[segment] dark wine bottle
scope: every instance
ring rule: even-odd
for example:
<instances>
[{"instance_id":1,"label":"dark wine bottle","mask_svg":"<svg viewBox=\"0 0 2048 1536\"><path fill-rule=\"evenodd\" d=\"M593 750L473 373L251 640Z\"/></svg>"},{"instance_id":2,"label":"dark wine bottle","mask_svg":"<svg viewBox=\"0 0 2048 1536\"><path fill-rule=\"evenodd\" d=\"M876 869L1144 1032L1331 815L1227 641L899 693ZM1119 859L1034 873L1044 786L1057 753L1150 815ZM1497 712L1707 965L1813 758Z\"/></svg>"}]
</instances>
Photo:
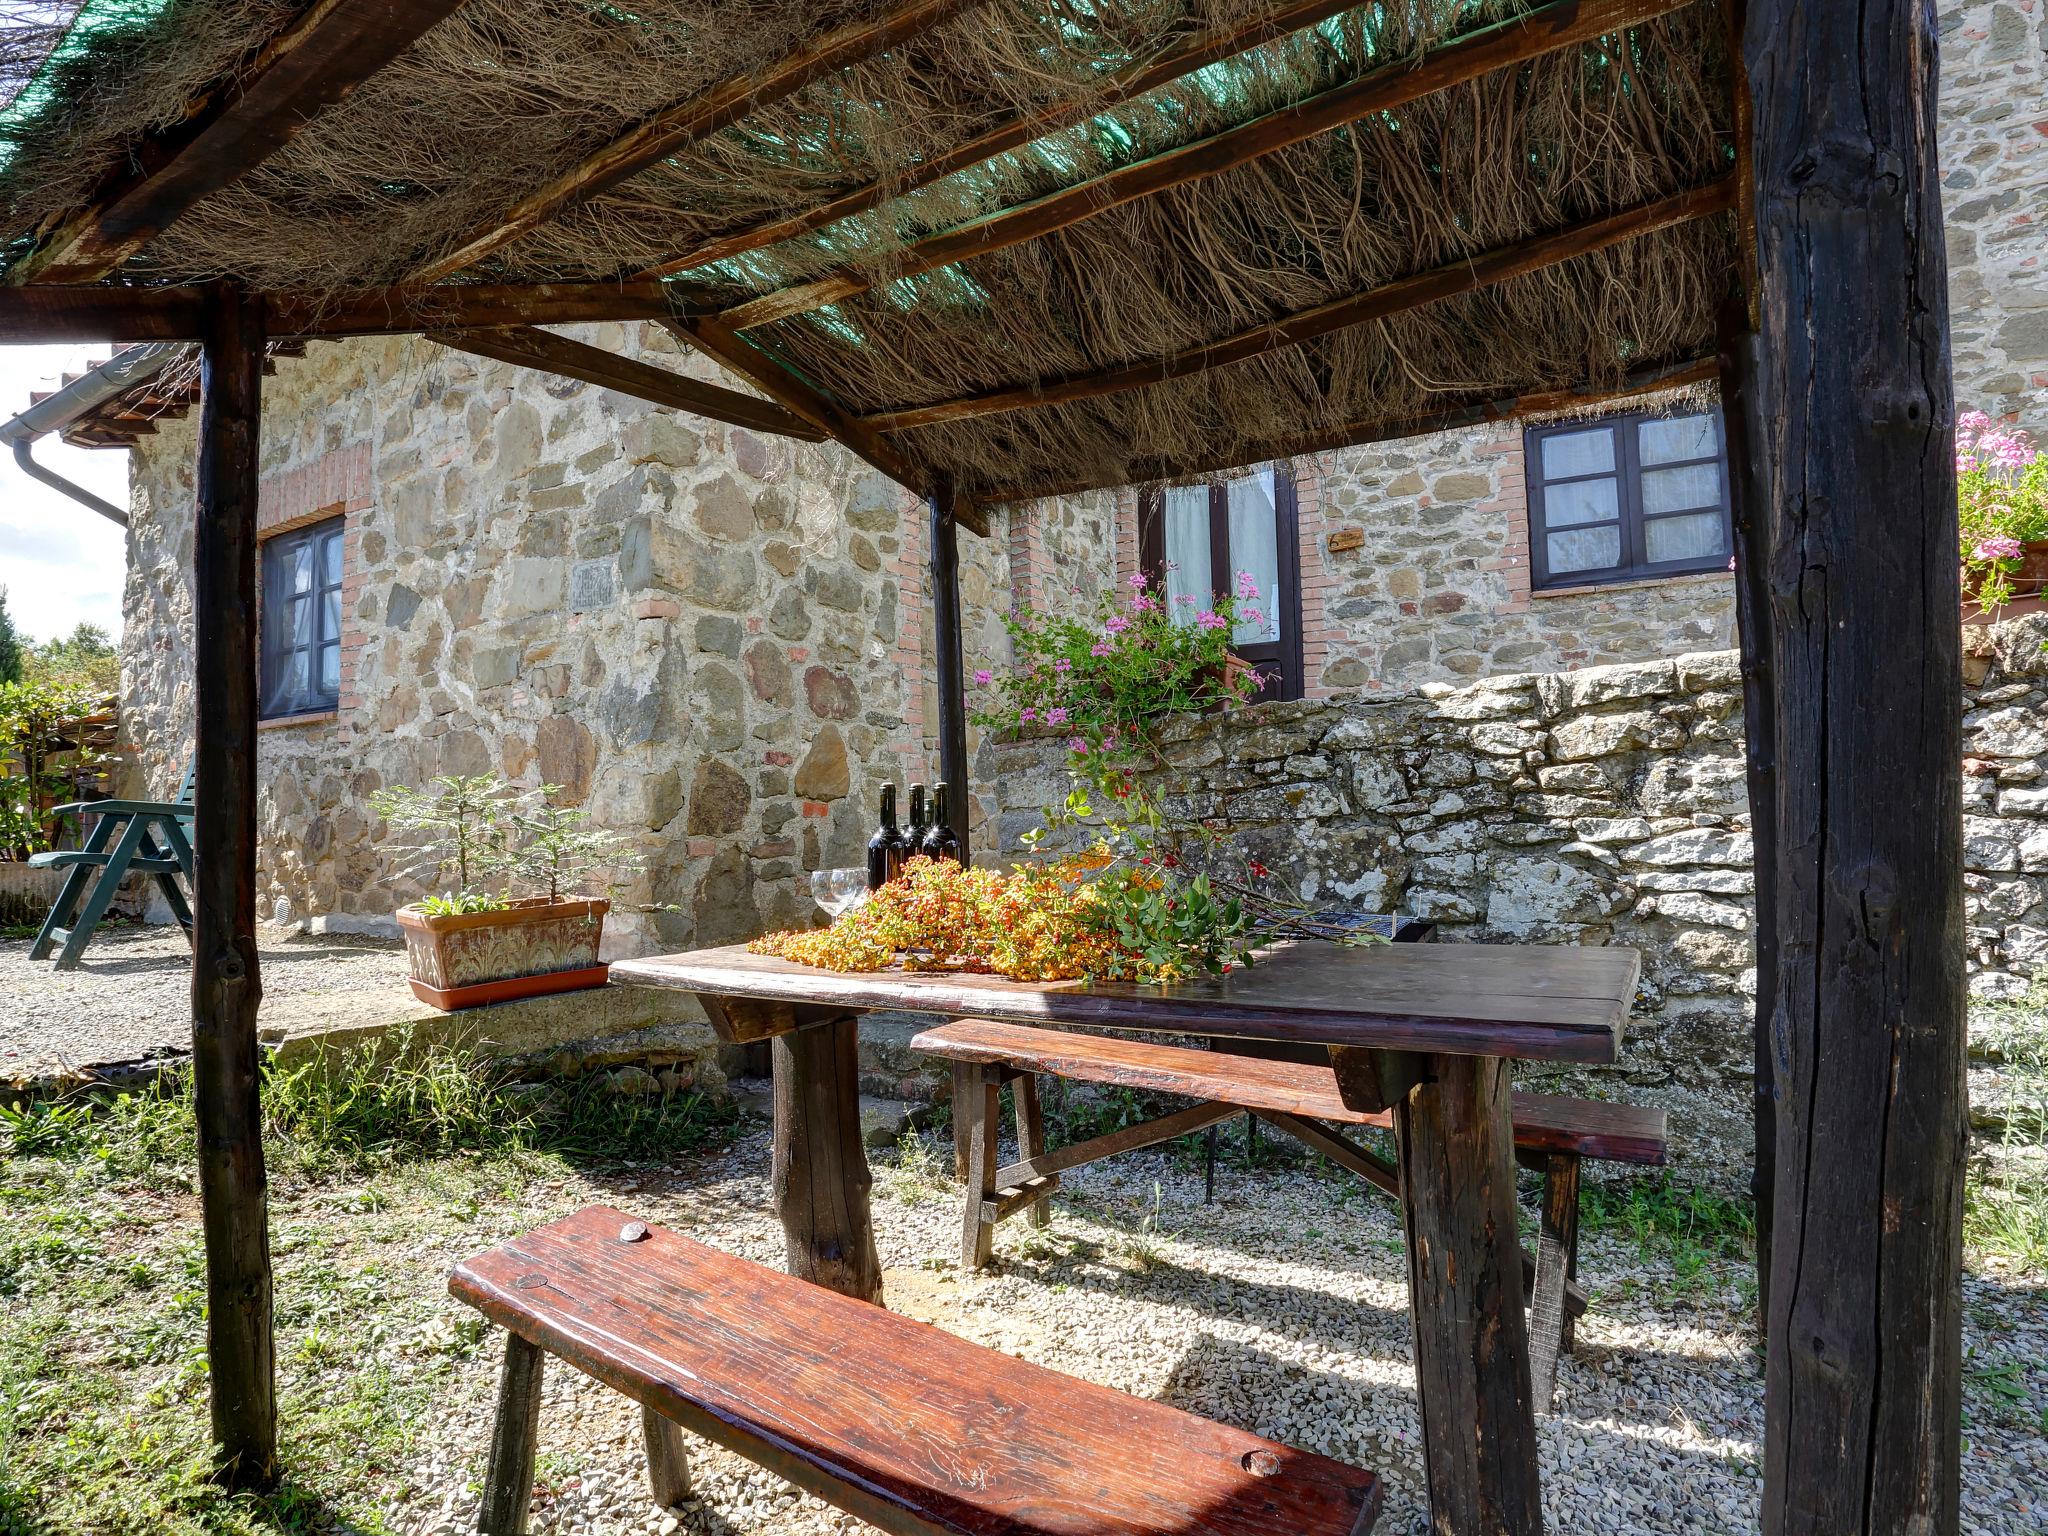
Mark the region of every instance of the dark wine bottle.
<instances>
[{"instance_id":1,"label":"dark wine bottle","mask_svg":"<svg viewBox=\"0 0 2048 1536\"><path fill-rule=\"evenodd\" d=\"M910 790L909 813L909 824L906 835L907 839L906 858L915 856L921 852L924 839L930 825L927 814L927 801L926 786L921 783L913 783Z\"/></svg>"},{"instance_id":2,"label":"dark wine bottle","mask_svg":"<svg viewBox=\"0 0 2048 1536\"><path fill-rule=\"evenodd\" d=\"M867 885L870 891L876 890L900 873L907 856L908 840L897 824L897 792L895 783L884 783L881 788L880 805L880 824L867 844Z\"/></svg>"},{"instance_id":3,"label":"dark wine bottle","mask_svg":"<svg viewBox=\"0 0 2048 1536\"><path fill-rule=\"evenodd\" d=\"M936 785L931 824L924 834L919 845L919 851L928 857L960 862L960 845L958 837L950 825L948 786L943 780Z\"/></svg>"}]
</instances>

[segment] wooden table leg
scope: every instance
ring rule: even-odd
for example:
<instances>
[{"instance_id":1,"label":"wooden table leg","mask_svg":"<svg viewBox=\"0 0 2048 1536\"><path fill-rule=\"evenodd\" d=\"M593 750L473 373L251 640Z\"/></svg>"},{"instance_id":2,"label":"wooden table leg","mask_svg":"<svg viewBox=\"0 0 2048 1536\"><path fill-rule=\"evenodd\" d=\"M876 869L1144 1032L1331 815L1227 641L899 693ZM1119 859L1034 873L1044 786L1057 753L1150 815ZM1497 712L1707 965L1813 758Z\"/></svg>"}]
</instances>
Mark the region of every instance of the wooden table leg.
<instances>
[{"instance_id":1,"label":"wooden table leg","mask_svg":"<svg viewBox=\"0 0 2048 1536\"><path fill-rule=\"evenodd\" d=\"M850 1016L807 1025L773 1039L774 1125L773 1191L786 1239L786 1268L792 1274L862 1300L882 1303L881 1267L872 1229L869 1201L871 1177L860 1126L856 1019Z\"/></svg>"},{"instance_id":2,"label":"wooden table leg","mask_svg":"<svg viewBox=\"0 0 2048 1536\"><path fill-rule=\"evenodd\" d=\"M1522 1253L1517 1231L1510 1089L1505 1062L1499 1058L1435 1055L1423 1062L1423 1079L1393 1105L1408 1251L1417 1376L1433 1531L1443 1536L1539 1536L1543 1528L1527 1331L1522 1302Z\"/></svg>"}]
</instances>

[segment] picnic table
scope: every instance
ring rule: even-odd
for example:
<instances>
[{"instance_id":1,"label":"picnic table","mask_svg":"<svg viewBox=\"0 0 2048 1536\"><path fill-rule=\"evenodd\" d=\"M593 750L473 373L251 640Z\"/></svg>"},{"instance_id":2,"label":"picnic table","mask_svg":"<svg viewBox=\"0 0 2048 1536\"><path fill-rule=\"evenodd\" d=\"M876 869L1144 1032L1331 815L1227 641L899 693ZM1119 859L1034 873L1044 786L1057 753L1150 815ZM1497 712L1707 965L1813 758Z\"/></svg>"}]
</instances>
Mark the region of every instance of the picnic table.
<instances>
[{"instance_id":1,"label":"picnic table","mask_svg":"<svg viewBox=\"0 0 2048 1536\"><path fill-rule=\"evenodd\" d=\"M773 1188L792 1273L868 1301L881 1301L881 1275L869 1214L869 1175L858 1114L857 1018L874 1010L1326 1044L1347 1107L1392 1114L1401 1179L1420 1414L1434 1529L1455 1535L1543 1530L1517 1215L1508 1062L1614 1062L1641 965L1635 949L1467 945L1339 946L1308 942L1281 947L1225 977L1165 985L1030 983L961 972L829 972L735 946L615 963L614 980L696 993L717 1033L731 1044L772 1040L775 1108Z\"/></svg>"}]
</instances>

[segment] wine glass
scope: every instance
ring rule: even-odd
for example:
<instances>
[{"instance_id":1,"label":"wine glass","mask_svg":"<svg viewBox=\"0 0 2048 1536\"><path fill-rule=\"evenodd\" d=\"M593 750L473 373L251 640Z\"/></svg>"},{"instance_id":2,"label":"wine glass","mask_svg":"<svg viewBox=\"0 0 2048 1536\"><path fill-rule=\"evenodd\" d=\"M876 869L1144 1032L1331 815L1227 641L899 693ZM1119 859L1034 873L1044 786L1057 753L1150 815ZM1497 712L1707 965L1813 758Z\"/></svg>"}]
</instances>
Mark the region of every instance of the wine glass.
<instances>
[{"instance_id":1,"label":"wine glass","mask_svg":"<svg viewBox=\"0 0 2048 1536\"><path fill-rule=\"evenodd\" d=\"M867 893L865 868L849 867L814 871L811 876L811 884L815 900L829 915L835 919L863 899Z\"/></svg>"}]
</instances>

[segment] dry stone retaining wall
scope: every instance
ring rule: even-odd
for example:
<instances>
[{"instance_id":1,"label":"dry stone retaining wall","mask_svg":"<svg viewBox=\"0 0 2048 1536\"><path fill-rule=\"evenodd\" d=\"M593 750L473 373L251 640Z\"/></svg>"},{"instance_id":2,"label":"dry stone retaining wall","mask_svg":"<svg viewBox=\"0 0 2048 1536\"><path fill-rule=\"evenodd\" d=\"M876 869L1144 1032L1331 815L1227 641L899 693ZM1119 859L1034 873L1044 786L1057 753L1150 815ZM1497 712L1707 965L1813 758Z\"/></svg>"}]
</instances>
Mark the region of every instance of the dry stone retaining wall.
<instances>
[{"instance_id":1,"label":"dry stone retaining wall","mask_svg":"<svg viewBox=\"0 0 2048 1536\"><path fill-rule=\"evenodd\" d=\"M1174 802L1183 814L1216 818L1270 866L1278 882L1305 901L1404 911L1438 922L1443 940L1635 945L1645 953L1643 987L1624 1066L1677 1079L1747 1076L1751 1069L1753 875L1737 654L1715 652L1559 674L1520 675L1339 701L1270 705L1175 726L1167 735ZM2048 616L2032 616L1968 634L1964 775L1971 987L1978 996L2014 996L2048 969ZM1004 846L1012 849L1065 787L1064 756L1053 742L996 746Z\"/></svg>"}]
</instances>

